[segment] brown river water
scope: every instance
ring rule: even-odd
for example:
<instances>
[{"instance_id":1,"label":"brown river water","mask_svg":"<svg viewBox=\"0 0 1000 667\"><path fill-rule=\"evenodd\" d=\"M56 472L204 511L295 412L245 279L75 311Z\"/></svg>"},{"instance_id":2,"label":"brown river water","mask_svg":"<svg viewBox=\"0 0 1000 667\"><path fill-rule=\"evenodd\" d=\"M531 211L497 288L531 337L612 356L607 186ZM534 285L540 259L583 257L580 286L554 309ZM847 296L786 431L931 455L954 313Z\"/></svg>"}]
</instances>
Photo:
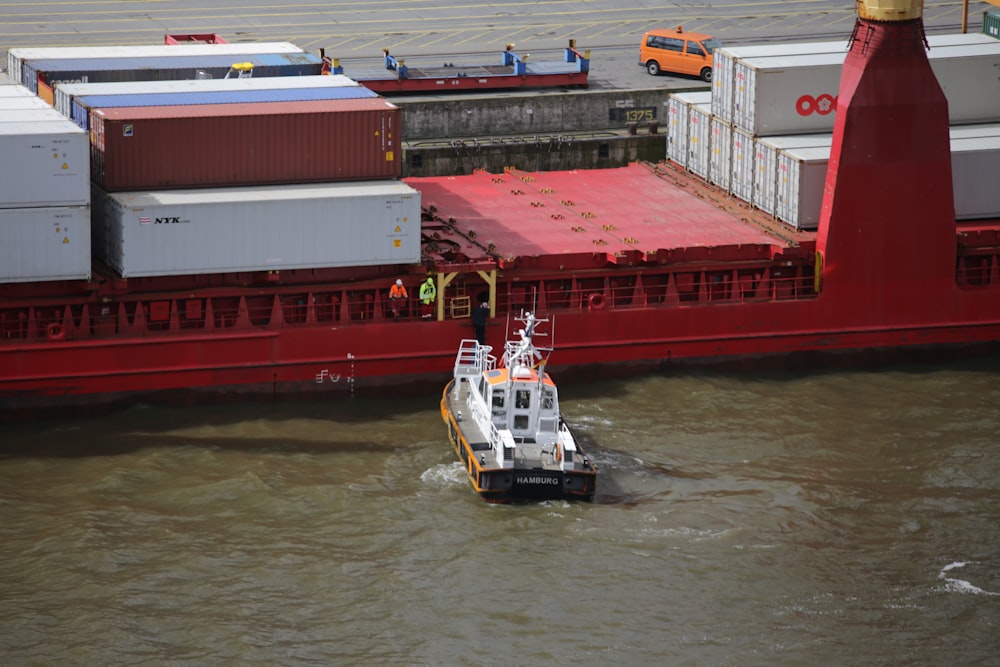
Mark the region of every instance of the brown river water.
<instances>
[{"instance_id":1,"label":"brown river water","mask_svg":"<svg viewBox=\"0 0 1000 667\"><path fill-rule=\"evenodd\" d=\"M434 392L420 398L166 408L143 406L97 418L0 426L0 663L7 665L748 665L998 665L1000 657L1000 357L940 365L788 374L730 374L688 370L602 384L560 386L563 409L601 469L596 502L490 506L475 497L448 444Z\"/></svg>"}]
</instances>

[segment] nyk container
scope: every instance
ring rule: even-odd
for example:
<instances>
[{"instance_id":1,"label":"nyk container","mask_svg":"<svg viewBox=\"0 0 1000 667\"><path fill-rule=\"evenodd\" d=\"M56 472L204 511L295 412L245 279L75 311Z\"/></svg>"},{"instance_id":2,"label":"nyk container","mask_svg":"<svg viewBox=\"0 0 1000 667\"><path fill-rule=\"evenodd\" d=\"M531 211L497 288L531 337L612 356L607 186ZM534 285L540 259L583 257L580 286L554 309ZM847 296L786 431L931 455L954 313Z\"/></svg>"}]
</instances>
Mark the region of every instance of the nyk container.
<instances>
[{"instance_id":1,"label":"nyk container","mask_svg":"<svg viewBox=\"0 0 1000 667\"><path fill-rule=\"evenodd\" d=\"M27 61L23 63L23 83L28 89L40 94L44 87L51 96L51 88L59 83L72 82L94 82L168 80L206 78L223 78L229 74L232 65L245 62L253 65L253 76L286 76L319 75L322 69L322 61L317 55L305 53L281 53L277 54L259 54L179 56L104 58Z\"/></svg>"},{"instance_id":2,"label":"nyk container","mask_svg":"<svg viewBox=\"0 0 1000 667\"><path fill-rule=\"evenodd\" d=\"M68 118L72 116L72 100L76 97L86 95L122 95L164 93L261 90L361 86L358 82L344 75L309 75L294 77L233 78L225 79L198 79L163 81L138 81L95 83L61 83L56 86L54 92L54 107Z\"/></svg>"},{"instance_id":3,"label":"nyk container","mask_svg":"<svg viewBox=\"0 0 1000 667\"><path fill-rule=\"evenodd\" d=\"M23 122L0 122L0 155L17 158L0 160L0 207L6 208L42 206L46 207L88 204L90 196L89 142L87 133L66 119Z\"/></svg>"},{"instance_id":4,"label":"nyk container","mask_svg":"<svg viewBox=\"0 0 1000 667\"><path fill-rule=\"evenodd\" d=\"M97 109L91 112L92 179L106 191L165 189L396 178L400 177L400 109L382 98L302 102Z\"/></svg>"},{"instance_id":5,"label":"nyk container","mask_svg":"<svg viewBox=\"0 0 1000 667\"><path fill-rule=\"evenodd\" d=\"M667 102L667 110L668 120L667 125L666 152L667 158L686 168L688 161L688 140L690 132L689 123L689 110L692 104L711 104L711 91L692 91L669 94Z\"/></svg>"},{"instance_id":6,"label":"nyk container","mask_svg":"<svg viewBox=\"0 0 1000 667\"><path fill-rule=\"evenodd\" d=\"M360 85L352 86L324 87L266 90L249 90L162 93L122 95L84 95L75 97L72 101L70 119L84 129L89 129L89 115L91 109L100 108L162 106L175 106L221 104L248 104L278 102L297 102L327 100L342 100L380 97L376 93Z\"/></svg>"},{"instance_id":7,"label":"nyk container","mask_svg":"<svg viewBox=\"0 0 1000 667\"><path fill-rule=\"evenodd\" d=\"M13 79L19 82L23 80L23 62L28 61L44 61L74 59L113 59L133 57L165 57L215 55L239 56L249 54L280 53L303 53L301 48L289 42L250 43L160 45L108 46L62 47L17 47L9 49L7 54L8 72Z\"/></svg>"},{"instance_id":8,"label":"nyk container","mask_svg":"<svg viewBox=\"0 0 1000 667\"><path fill-rule=\"evenodd\" d=\"M0 208L0 283L33 282L60 280L85 280L91 277L90 205L19 208Z\"/></svg>"},{"instance_id":9,"label":"nyk container","mask_svg":"<svg viewBox=\"0 0 1000 667\"><path fill-rule=\"evenodd\" d=\"M94 254L123 277L177 275L341 267L392 264L410 265L420 262L421 222L421 193L401 181L365 181L367 182L109 194L94 188Z\"/></svg>"}]
</instances>

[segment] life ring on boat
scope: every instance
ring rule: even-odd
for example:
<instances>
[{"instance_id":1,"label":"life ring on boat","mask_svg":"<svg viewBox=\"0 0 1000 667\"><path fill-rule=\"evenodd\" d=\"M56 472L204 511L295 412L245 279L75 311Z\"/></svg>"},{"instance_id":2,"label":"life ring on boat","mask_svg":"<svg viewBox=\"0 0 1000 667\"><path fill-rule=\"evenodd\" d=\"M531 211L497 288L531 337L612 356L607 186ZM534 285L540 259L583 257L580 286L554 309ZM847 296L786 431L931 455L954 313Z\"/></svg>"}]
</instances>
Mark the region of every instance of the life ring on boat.
<instances>
[{"instance_id":1,"label":"life ring on boat","mask_svg":"<svg viewBox=\"0 0 1000 667\"><path fill-rule=\"evenodd\" d=\"M605 306L604 294L596 292L590 294L588 298L588 304L589 310L596 311L603 310Z\"/></svg>"},{"instance_id":2,"label":"life ring on boat","mask_svg":"<svg viewBox=\"0 0 1000 667\"><path fill-rule=\"evenodd\" d=\"M555 459L556 463L561 463L563 459L562 447L561 443L556 443L553 454Z\"/></svg>"},{"instance_id":3,"label":"life ring on boat","mask_svg":"<svg viewBox=\"0 0 1000 667\"><path fill-rule=\"evenodd\" d=\"M62 325L58 323L51 323L47 328L47 336L49 340L56 341L63 340L65 336L65 333Z\"/></svg>"}]
</instances>

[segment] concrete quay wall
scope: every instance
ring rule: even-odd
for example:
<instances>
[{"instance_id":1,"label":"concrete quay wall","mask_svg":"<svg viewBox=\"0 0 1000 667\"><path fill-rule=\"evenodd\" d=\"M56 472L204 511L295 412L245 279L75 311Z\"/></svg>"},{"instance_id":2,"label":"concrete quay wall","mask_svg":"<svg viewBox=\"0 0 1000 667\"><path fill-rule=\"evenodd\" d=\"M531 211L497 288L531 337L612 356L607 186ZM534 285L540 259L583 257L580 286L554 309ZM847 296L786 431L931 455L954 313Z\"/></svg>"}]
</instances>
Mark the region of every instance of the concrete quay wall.
<instances>
[{"instance_id":1,"label":"concrete quay wall","mask_svg":"<svg viewBox=\"0 0 1000 667\"><path fill-rule=\"evenodd\" d=\"M477 168L498 174L507 166L529 171L539 171L619 167L638 160L657 162L666 158L666 102L668 93L681 90L656 89L626 90L539 91L490 95L461 95L392 99L402 110L403 146L403 176L442 176L469 173Z\"/></svg>"}]
</instances>

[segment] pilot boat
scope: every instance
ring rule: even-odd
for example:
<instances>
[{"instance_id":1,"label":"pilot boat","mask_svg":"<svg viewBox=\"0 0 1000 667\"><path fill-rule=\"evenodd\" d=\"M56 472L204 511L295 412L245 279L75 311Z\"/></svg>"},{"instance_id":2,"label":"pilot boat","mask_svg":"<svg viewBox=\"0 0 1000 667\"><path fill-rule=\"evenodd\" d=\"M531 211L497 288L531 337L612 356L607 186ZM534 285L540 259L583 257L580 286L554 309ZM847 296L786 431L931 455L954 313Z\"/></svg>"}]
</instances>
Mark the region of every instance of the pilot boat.
<instances>
[{"instance_id":1,"label":"pilot boat","mask_svg":"<svg viewBox=\"0 0 1000 667\"><path fill-rule=\"evenodd\" d=\"M473 488L486 502L501 503L561 499L592 500L596 489L596 467L561 416L556 385L545 369L552 347L540 348L534 344L535 337L550 335L539 332L538 326L550 323L550 319L537 318L533 312L522 312L513 319L524 327L515 330L506 342L503 355L499 362L491 347L473 339L462 339L456 358L453 377L442 394L441 412L448 429L449 438L466 471Z\"/></svg>"}]
</instances>

